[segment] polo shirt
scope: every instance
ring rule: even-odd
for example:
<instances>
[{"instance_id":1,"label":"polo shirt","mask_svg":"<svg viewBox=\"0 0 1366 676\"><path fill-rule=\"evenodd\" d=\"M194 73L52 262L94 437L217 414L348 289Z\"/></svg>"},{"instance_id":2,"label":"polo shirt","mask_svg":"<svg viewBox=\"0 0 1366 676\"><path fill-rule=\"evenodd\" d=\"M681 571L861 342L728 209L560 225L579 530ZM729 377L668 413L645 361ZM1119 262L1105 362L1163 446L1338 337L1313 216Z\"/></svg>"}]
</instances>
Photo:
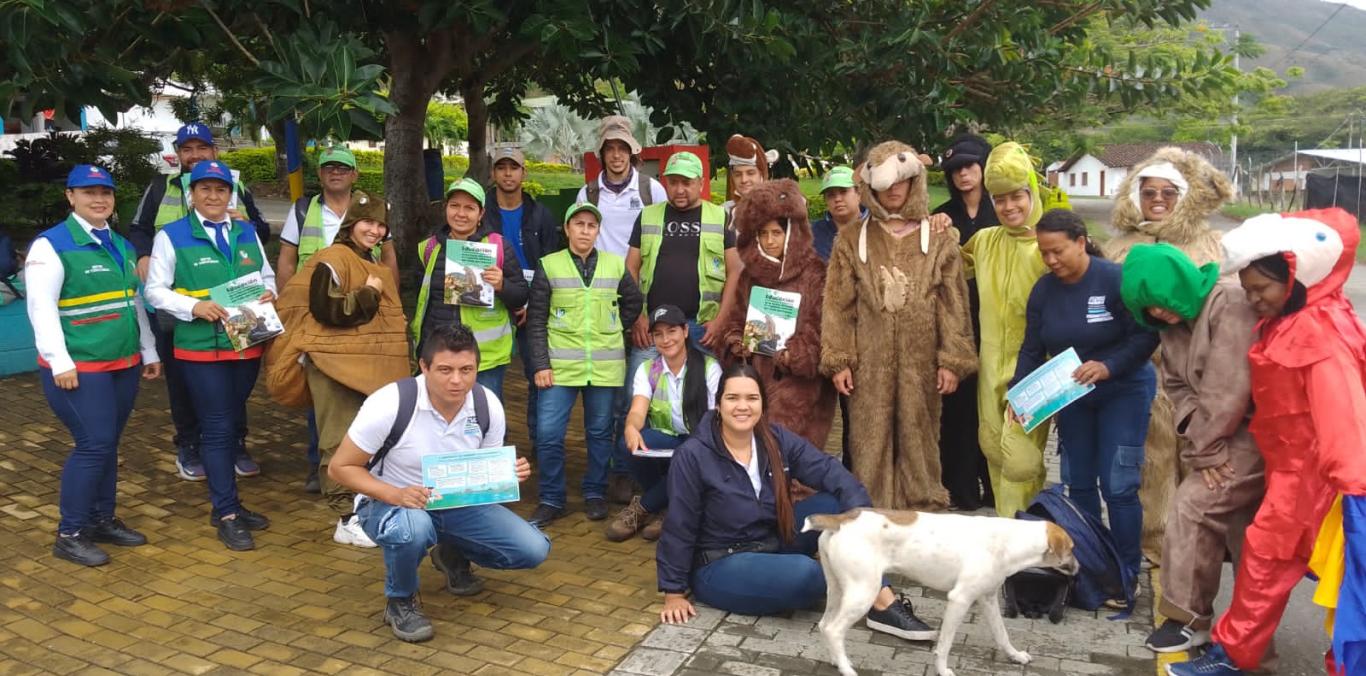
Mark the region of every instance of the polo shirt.
<instances>
[{"instance_id":1,"label":"polo shirt","mask_svg":"<svg viewBox=\"0 0 1366 676\"><path fill-rule=\"evenodd\" d=\"M668 387L668 398L671 409L671 422L674 434L687 434L687 428L682 410L683 398L683 386L687 370L686 361L676 375L665 365L662 376L661 385ZM653 399L653 390L650 386L649 371L654 360L647 360L639 365L634 375L632 389L633 395ZM714 408L715 397L722 373L719 363L713 360L706 371L706 378L708 409Z\"/></svg>"},{"instance_id":2,"label":"polo shirt","mask_svg":"<svg viewBox=\"0 0 1366 676\"><path fill-rule=\"evenodd\" d=\"M344 218L346 213L338 214L327 205L325 200L320 200L320 210L325 243L329 244L333 242ZM302 223L297 219L296 208L290 207L280 237L281 242L297 247L299 242Z\"/></svg>"},{"instance_id":3,"label":"polo shirt","mask_svg":"<svg viewBox=\"0 0 1366 676\"><path fill-rule=\"evenodd\" d=\"M596 180L599 185L599 202L597 206L602 213L602 220L600 234L596 244L596 248L626 258L629 247L628 242L634 225L644 205L639 189L639 180L633 167L625 189L618 193L608 190L602 182L606 172L601 172ZM667 201L667 194L664 188L656 179L649 180L652 205ZM587 202L587 191L585 186L577 193L576 202Z\"/></svg>"}]
</instances>

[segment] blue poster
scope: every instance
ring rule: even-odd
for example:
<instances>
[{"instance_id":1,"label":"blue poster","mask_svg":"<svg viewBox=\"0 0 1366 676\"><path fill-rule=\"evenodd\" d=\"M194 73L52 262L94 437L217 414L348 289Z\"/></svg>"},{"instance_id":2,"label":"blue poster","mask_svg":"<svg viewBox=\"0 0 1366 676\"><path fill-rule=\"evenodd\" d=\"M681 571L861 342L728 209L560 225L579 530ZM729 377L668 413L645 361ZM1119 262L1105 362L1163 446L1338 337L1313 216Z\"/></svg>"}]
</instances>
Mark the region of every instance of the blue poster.
<instances>
[{"instance_id":1,"label":"blue poster","mask_svg":"<svg viewBox=\"0 0 1366 676\"><path fill-rule=\"evenodd\" d=\"M1080 385L1073 378L1073 374L1082 364L1073 347L1054 357L1019 382L1007 392L1007 400L1016 413L1022 418L1024 431L1030 432L1060 410L1094 389L1094 385Z\"/></svg>"},{"instance_id":2,"label":"blue poster","mask_svg":"<svg viewBox=\"0 0 1366 676\"><path fill-rule=\"evenodd\" d=\"M426 509L435 510L518 501L521 495L515 469L516 455L514 446L505 447L460 451L451 453L423 455L422 460L423 485L432 489Z\"/></svg>"}]
</instances>

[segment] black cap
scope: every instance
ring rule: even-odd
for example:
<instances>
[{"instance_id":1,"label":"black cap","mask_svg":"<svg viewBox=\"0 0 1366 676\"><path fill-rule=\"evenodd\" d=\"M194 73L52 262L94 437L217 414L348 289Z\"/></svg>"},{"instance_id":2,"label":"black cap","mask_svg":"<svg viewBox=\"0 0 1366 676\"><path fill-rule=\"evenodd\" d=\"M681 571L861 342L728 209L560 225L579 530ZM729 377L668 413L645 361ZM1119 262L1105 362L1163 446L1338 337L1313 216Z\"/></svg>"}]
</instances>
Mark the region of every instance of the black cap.
<instances>
[{"instance_id":1,"label":"black cap","mask_svg":"<svg viewBox=\"0 0 1366 676\"><path fill-rule=\"evenodd\" d=\"M977 163L984 166L985 162L991 151L991 145L983 138L973 134L961 134L952 140L949 147L942 155L940 164L944 172L949 173L969 164Z\"/></svg>"},{"instance_id":2,"label":"black cap","mask_svg":"<svg viewBox=\"0 0 1366 676\"><path fill-rule=\"evenodd\" d=\"M688 321L686 316L681 309L674 305L670 304L664 304L653 309L650 314L650 322L649 326L652 331L660 323L675 326L685 326Z\"/></svg>"}]
</instances>

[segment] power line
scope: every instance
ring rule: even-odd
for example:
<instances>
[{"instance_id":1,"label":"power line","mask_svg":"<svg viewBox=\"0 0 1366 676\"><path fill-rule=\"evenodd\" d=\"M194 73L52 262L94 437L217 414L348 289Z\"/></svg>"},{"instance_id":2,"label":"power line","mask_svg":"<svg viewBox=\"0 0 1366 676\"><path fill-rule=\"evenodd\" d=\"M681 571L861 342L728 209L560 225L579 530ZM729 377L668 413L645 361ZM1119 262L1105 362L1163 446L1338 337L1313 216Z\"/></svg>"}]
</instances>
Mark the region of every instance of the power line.
<instances>
[{"instance_id":1,"label":"power line","mask_svg":"<svg viewBox=\"0 0 1366 676\"><path fill-rule=\"evenodd\" d=\"M1277 67L1282 64L1307 43L1321 30L1337 16L1348 5L1344 4L1339 4L1336 10L1331 14L1300 43L1294 48L1285 54L1276 64Z\"/></svg>"}]
</instances>

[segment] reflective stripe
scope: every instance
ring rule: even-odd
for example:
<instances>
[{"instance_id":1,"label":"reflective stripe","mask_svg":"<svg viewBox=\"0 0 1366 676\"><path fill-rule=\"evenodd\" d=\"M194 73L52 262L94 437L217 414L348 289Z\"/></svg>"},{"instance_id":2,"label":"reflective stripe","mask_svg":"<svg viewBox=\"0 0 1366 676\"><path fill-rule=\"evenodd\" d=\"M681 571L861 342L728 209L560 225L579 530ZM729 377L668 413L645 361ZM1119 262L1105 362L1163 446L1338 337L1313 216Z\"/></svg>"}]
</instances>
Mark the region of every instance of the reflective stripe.
<instances>
[{"instance_id":1,"label":"reflective stripe","mask_svg":"<svg viewBox=\"0 0 1366 676\"><path fill-rule=\"evenodd\" d=\"M210 293L208 289L198 290L193 290L185 288L176 288L175 292L179 294L200 298L205 298L209 297Z\"/></svg>"},{"instance_id":2,"label":"reflective stripe","mask_svg":"<svg viewBox=\"0 0 1366 676\"><path fill-rule=\"evenodd\" d=\"M581 278L548 278L549 285L553 289L557 288L562 289L577 289L584 288ZM600 278L596 276L586 288L610 289L611 290L618 288L620 281L619 279Z\"/></svg>"},{"instance_id":3,"label":"reflective stripe","mask_svg":"<svg viewBox=\"0 0 1366 676\"><path fill-rule=\"evenodd\" d=\"M707 301L720 302L723 294L721 293L709 291L705 291L701 293L701 300L705 302Z\"/></svg>"},{"instance_id":4,"label":"reflective stripe","mask_svg":"<svg viewBox=\"0 0 1366 676\"><path fill-rule=\"evenodd\" d=\"M133 302L131 296L129 299L119 302L73 309L61 310L57 311L59 316L75 316L99 312L105 312L111 310L118 310L133 307Z\"/></svg>"},{"instance_id":5,"label":"reflective stripe","mask_svg":"<svg viewBox=\"0 0 1366 676\"><path fill-rule=\"evenodd\" d=\"M701 224L701 233L706 234L712 234L721 235L724 231L724 226L720 224L714 224L703 222Z\"/></svg>"},{"instance_id":6,"label":"reflective stripe","mask_svg":"<svg viewBox=\"0 0 1366 676\"><path fill-rule=\"evenodd\" d=\"M508 336L512 334L511 325L504 323L498 326L478 331L474 331L473 334L477 342L481 344Z\"/></svg>"},{"instance_id":7,"label":"reflective stripe","mask_svg":"<svg viewBox=\"0 0 1366 676\"><path fill-rule=\"evenodd\" d=\"M578 361L583 359L586 353L584 350L561 348L549 348L549 355L552 360ZM595 361L620 360L625 358L624 347L615 349L597 350L587 353L590 359Z\"/></svg>"},{"instance_id":8,"label":"reflective stripe","mask_svg":"<svg viewBox=\"0 0 1366 676\"><path fill-rule=\"evenodd\" d=\"M76 297L62 299L58 301L58 307L68 307L82 304L122 298L131 297L132 291L118 290Z\"/></svg>"},{"instance_id":9,"label":"reflective stripe","mask_svg":"<svg viewBox=\"0 0 1366 676\"><path fill-rule=\"evenodd\" d=\"M649 235L661 236L663 232L663 225L656 225L642 224L642 236Z\"/></svg>"}]
</instances>

